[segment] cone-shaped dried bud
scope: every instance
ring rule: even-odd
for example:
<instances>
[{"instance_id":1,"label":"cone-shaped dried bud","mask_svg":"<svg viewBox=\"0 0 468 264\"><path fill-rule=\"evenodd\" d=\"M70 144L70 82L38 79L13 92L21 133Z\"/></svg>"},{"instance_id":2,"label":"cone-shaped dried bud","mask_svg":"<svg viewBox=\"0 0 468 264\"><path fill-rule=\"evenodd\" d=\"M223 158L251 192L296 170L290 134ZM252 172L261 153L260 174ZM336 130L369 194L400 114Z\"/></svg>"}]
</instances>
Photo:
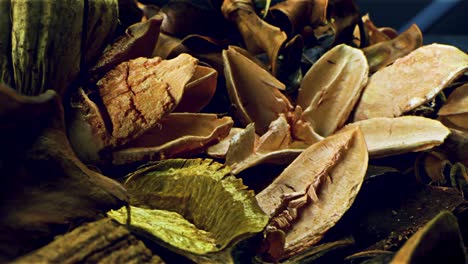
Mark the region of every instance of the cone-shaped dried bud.
<instances>
[{"instance_id":1,"label":"cone-shaped dried bud","mask_svg":"<svg viewBox=\"0 0 468 264\"><path fill-rule=\"evenodd\" d=\"M451 93L446 102L439 111L438 114L442 122L449 127L465 131L468 134L468 84L466 84L457 88Z\"/></svg>"},{"instance_id":2,"label":"cone-shaped dried bud","mask_svg":"<svg viewBox=\"0 0 468 264\"><path fill-rule=\"evenodd\" d=\"M430 149L443 143L446 137L450 134L450 130L443 125L439 121L423 117L413 116L405 116L394 118L373 118L352 123L346 127L360 127L365 137L369 153L372 158L384 157L409 152L420 151Z\"/></svg>"},{"instance_id":3,"label":"cone-shaped dried bud","mask_svg":"<svg viewBox=\"0 0 468 264\"><path fill-rule=\"evenodd\" d=\"M257 133L262 134L266 132L270 123L278 117L280 113L286 113L293 108L289 100L279 91L285 89L284 85L268 72L233 48L230 48L223 51L224 68L227 87L230 98L235 107L236 115L240 122L244 125L254 122Z\"/></svg>"},{"instance_id":4,"label":"cone-shaped dried bud","mask_svg":"<svg viewBox=\"0 0 468 264\"><path fill-rule=\"evenodd\" d=\"M335 47L322 56L309 70L302 81L297 99L297 103L304 111L301 118L304 121L310 123L312 128L320 135L325 137L331 134L341 127L348 118L356 103L368 79L368 65L365 56L361 50L342 44Z\"/></svg>"},{"instance_id":5,"label":"cone-shaped dried bud","mask_svg":"<svg viewBox=\"0 0 468 264\"><path fill-rule=\"evenodd\" d=\"M462 236L459 227L457 219L454 215L447 211L443 211L436 216L410 238L396 254L390 263L394 264L429 263L458 263L462 264L467 262L467 258Z\"/></svg>"},{"instance_id":6,"label":"cone-shaped dried bud","mask_svg":"<svg viewBox=\"0 0 468 264\"><path fill-rule=\"evenodd\" d=\"M131 203L142 208L133 207L131 211L131 225L145 230L147 235L157 243L188 257L198 263L232 263L231 248L239 242L262 231L267 223L268 218L259 207L255 199L254 193L242 184L242 180L236 178L230 173L230 169L222 164L210 160L192 159L175 159L149 164L130 174L125 184L131 196ZM110 212L110 216L117 219L122 223L126 223L126 213L122 210Z\"/></svg>"},{"instance_id":7,"label":"cone-shaped dried bud","mask_svg":"<svg viewBox=\"0 0 468 264\"><path fill-rule=\"evenodd\" d=\"M269 9L267 20L272 20L274 24L278 26L287 33L290 37L300 33L306 25L312 25L321 24L326 21L326 13L328 2L328 0L308 0L304 1L284 1L280 2Z\"/></svg>"},{"instance_id":8,"label":"cone-shaped dried bud","mask_svg":"<svg viewBox=\"0 0 468 264\"><path fill-rule=\"evenodd\" d=\"M376 117L396 117L421 105L435 97L439 92L450 84L455 79L464 73L468 68L468 55L462 51L452 46L437 44L431 44L417 49L406 56L396 60L393 64L377 72L370 78L359 102L354 117L355 121Z\"/></svg>"},{"instance_id":9,"label":"cone-shaped dried bud","mask_svg":"<svg viewBox=\"0 0 468 264\"><path fill-rule=\"evenodd\" d=\"M235 23L244 41L247 50L253 54L266 53L270 61L272 72L276 74L277 66L277 59L280 51L287 39L287 34L278 28L269 24L263 20L256 14L252 0L224 0L221 7L222 13L227 19Z\"/></svg>"},{"instance_id":10,"label":"cone-shaped dried bud","mask_svg":"<svg viewBox=\"0 0 468 264\"><path fill-rule=\"evenodd\" d=\"M90 71L91 78L99 78L120 64L126 61L140 57L150 57L157 42L163 17L155 16L146 21L135 24L128 27L124 35L114 42L102 55L98 60L95 66Z\"/></svg>"},{"instance_id":11,"label":"cone-shaped dried bud","mask_svg":"<svg viewBox=\"0 0 468 264\"><path fill-rule=\"evenodd\" d=\"M219 119L215 114L185 113L172 113L161 119L158 125L145 133L136 139L128 143L119 149L112 152L113 164L123 164L141 161L153 161L167 158L180 157L180 156L203 151L209 146L219 141L223 138L227 136L233 124L232 119L228 116Z\"/></svg>"},{"instance_id":12,"label":"cone-shaped dried bud","mask_svg":"<svg viewBox=\"0 0 468 264\"><path fill-rule=\"evenodd\" d=\"M192 77L185 87L183 92L183 96L180 102L177 106L174 112L198 112L205 106L210 102L216 90L217 80L218 74L216 70L212 68L198 65Z\"/></svg>"},{"instance_id":13,"label":"cone-shaped dried bud","mask_svg":"<svg viewBox=\"0 0 468 264\"><path fill-rule=\"evenodd\" d=\"M365 54L369 64L369 69L370 73L374 73L384 67L389 65L399 58L405 56L417 48L419 48L422 44L423 37L421 32L417 25L413 24L412 26L402 33L395 38L390 40L378 43L370 46L363 49L364 54Z\"/></svg>"},{"instance_id":14,"label":"cone-shaped dried bud","mask_svg":"<svg viewBox=\"0 0 468 264\"><path fill-rule=\"evenodd\" d=\"M256 196L260 206L272 219L267 229L280 229L286 233L284 259L302 251L315 244L322 238L326 231L333 227L336 223L352 204L359 190L366 172L368 160L367 150L363 134L358 128L344 130L310 146L289 165L274 182Z\"/></svg>"}]
</instances>

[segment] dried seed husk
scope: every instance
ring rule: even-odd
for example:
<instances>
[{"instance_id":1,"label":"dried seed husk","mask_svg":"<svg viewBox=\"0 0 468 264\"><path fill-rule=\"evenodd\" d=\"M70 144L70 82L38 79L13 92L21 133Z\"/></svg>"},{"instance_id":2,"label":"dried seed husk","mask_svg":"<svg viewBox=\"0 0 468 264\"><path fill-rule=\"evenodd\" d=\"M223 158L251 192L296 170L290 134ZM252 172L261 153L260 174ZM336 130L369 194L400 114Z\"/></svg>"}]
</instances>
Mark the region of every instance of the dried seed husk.
<instances>
[{"instance_id":1,"label":"dried seed husk","mask_svg":"<svg viewBox=\"0 0 468 264\"><path fill-rule=\"evenodd\" d=\"M10 55L11 51L11 32L12 22L10 16L5 12L0 18L0 83L2 83L13 87L14 85L13 67ZM0 0L0 10L10 10L11 6L11 0Z\"/></svg>"},{"instance_id":2,"label":"dried seed husk","mask_svg":"<svg viewBox=\"0 0 468 264\"><path fill-rule=\"evenodd\" d=\"M417 48L421 47L423 39L422 33L416 24L413 24L405 31L400 34L395 38L372 45L363 49L363 51L368 61L369 67L369 71L371 74L389 65L395 61L395 60L408 54Z\"/></svg>"},{"instance_id":3,"label":"dried seed husk","mask_svg":"<svg viewBox=\"0 0 468 264\"><path fill-rule=\"evenodd\" d=\"M405 263L459 263L461 264L466 263L467 259L462 237L460 233L458 222L456 217L448 211L443 211L436 216L410 238L396 254L390 263L396 264Z\"/></svg>"},{"instance_id":4,"label":"dried seed husk","mask_svg":"<svg viewBox=\"0 0 468 264\"><path fill-rule=\"evenodd\" d=\"M118 165L135 162L150 161L177 157L194 153L202 152L209 146L219 141L227 136L233 124L232 119L228 116L219 118L214 114L188 113L171 113L159 121L158 125L140 136L134 140L126 144L117 150L112 150L112 160L113 164Z\"/></svg>"},{"instance_id":5,"label":"dried seed husk","mask_svg":"<svg viewBox=\"0 0 468 264\"><path fill-rule=\"evenodd\" d=\"M235 106L236 115L244 126L254 121L257 133L264 134L268 129L269 124L278 117L280 113L286 113L292 109L292 105L289 101L279 90L283 90L285 86L268 72L233 48L228 48L227 50L223 50L224 70L228 92L231 101Z\"/></svg>"},{"instance_id":6,"label":"dried seed husk","mask_svg":"<svg viewBox=\"0 0 468 264\"><path fill-rule=\"evenodd\" d=\"M364 86L367 82L368 70L368 66L366 58L361 50L342 44L335 47L322 56L309 70L302 81L297 99L297 103L304 111L301 118L304 122L309 122L315 132L324 137L330 135L342 126L348 118L356 103Z\"/></svg>"},{"instance_id":7,"label":"dried seed husk","mask_svg":"<svg viewBox=\"0 0 468 264\"><path fill-rule=\"evenodd\" d=\"M359 128L352 128L340 132L328 137L321 141L310 146L300 155L265 189L256 196L260 206L272 219L270 226L286 231L285 258L290 257L317 243L323 237L324 233L336 223L352 204L359 190L366 172L368 157L364 136ZM280 220L288 221L282 225ZM293 220L287 220L288 215Z\"/></svg>"},{"instance_id":8,"label":"dried seed husk","mask_svg":"<svg viewBox=\"0 0 468 264\"><path fill-rule=\"evenodd\" d=\"M210 102L216 90L217 80L218 74L216 70L212 68L203 66L197 65L194 73L192 77L185 87L183 93L182 97L174 112L198 112Z\"/></svg>"},{"instance_id":9,"label":"dried seed husk","mask_svg":"<svg viewBox=\"0 0 468 264\"><path fill-rule=\"evenodd\" d=\"M446 137L450 134L450 130L441 123L439 121L423 117L413 116L404 116L393 118L373 118L352 123L346 127L360 127L365 137L369 153L372 158L379 158L409 152L415 152L430 149L443 143Z\"/></svg>"},{"instance_id":10,"label":"dried seed husk","mask_svg":"<svg viewBox=\"0 0 468 264\"><path fill-rule=\"evenodd\" d=\"M423 167L424 165L424 170L431 182L430 183L434 185L445 185L447 180L444 173L445 173L446 169L451 167L452 165L448 158L444 153L435 151L428 152L423 154L425 154L422 159ZM416 175L416 169L415 172Z\"/></svg>"},{"instance_id":11,"label":"dried seed husk","mask_svg":"<svg viewBox=\"0 0 468 264\"><path fill-rule=\"evenodd\" d=\"M148 209L132 210L132 226L140 227L150 234L156 242L192 259L205 258L205 261L222 257L218 263L231 263L230 249L237 243L262 231L269 219L258 206L252 191L247 190L240 180L231 175L229 168L212 160L192 159L174 159L149 164L130 174L125 184L131 196L131 203L135 206L144 207ZM111 217L116 217L121 222L125 222L126 217L121 210L119 214L111 213ZM160 222L150 218L148 214L159 215ZM180 235L182 226L188 227L190 231ZM180 234L171 235L175 232Z\"/></svg>"},{"instance_id":12,"label":"dried seed husk","mask_svg":"<svg viewBox=\"0 0 468 264\"><path fill-rule=\"evenodd\" d=\"M81 54L81 40L83 28L84 1L69 0L57 1L26 1L12 0L10 12L2 10L2 16L11 18L12 24L11 54L15 83L14 87L22 94L33 95L38 95L49 89L57 90L61 95L80 72Z\"/></svg>"},{"instance_id":13,"label":"dried seed husk","mask_svg":"<svg viewBox=\"0 0 468 264\"><path fill-rule=\"evenodd\" d=\"M453 80L462 75L468 68L468 55L462 51L452 46L437 44L431 44L419 48L404 57L398 59L391 65L377 72L369 78L369 82L363 92L361 99L358 103L354 117L354 121L357 121L374 117L396 117L417 107L434 98L439 92L450 84Z\"/></svg>"},{"instance_id":14,"label":"dried seed husk","mask_svg":"<svg viewBox=\"0 0 468 264\"><path fill-rule=\"evenodd\" d=\"M468 134L468 83L457 88L451 93L446 102L439 111L438 114L441 121L449 127L457 128L466 131Z\"/></svg>"},{"instance_id":15,"label":"dried seed husk","mask_svg":"<svg viewBox=\"0 0 468 264\"><path fill-rule=\"evenodd\" d=\"M134 24L127 28L124 35L117 40L103 53L94 66L90 69L89 74L91 78L96 80L122 63L140 57L150 57L157 42L163 17L155 16L146 21Z\"/></svg>"},{"instance_id":16,"label":"dried seed husk","mask_svg":"<svg viewBox=\"0 0 468 264\"><path fill-rule=\"evenodd\" d=\"M244 0L227 0L222 2L221 10L224 16L229 20L235 23L244 41L246 48L251 54L256 55L260 53L266 53L270 61L272 74L276 74L277 68L277 60L280 50L286 42L287 38L286 33L282 31L277 27L271 25L257 16L253 4L253 2Z\"/></svg>"},{"instance_id":17,"label":"dried seed husk","mask_svg":"<svg viewBox=\"0 0 468 264\"><path fill-rule=\"evenodd\" d=\"M230 166L232 169L232 173L237 174L251 167L264 163L283 164L287 164L295 159L303 150L303 148L295 146L290 134L289 126L284 115L280 115L280 117L271 124L269 130L259 138L255 133L253 123L249 124L244 130L231 139L228 151L226 155L226 160L225 164Z\"/></svg>"},{"instance_id":18,"label":"dried seed husk","mask_svg":"<svg viewBox=\"0 0 468 264\"><path fill-rule=\"evenodd\" d=\"M465 150L468 149L468 132L452 128L450 128L450 134L447 138L442 146L442 148L446 150L451 158L460 161L468 167L468 151Z\"/></svg>"}]
</instances>

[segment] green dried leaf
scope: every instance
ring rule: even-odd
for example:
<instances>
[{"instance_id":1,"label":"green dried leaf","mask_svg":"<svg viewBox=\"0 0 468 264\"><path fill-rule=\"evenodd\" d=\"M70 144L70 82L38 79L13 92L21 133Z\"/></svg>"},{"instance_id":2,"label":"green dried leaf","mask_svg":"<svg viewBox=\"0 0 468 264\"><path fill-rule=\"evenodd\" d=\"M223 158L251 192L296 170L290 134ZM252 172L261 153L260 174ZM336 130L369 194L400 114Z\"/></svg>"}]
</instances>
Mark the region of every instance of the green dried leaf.
<instances>
[{"instance_id":1,"label":"green dried leaf","mask_svg":"<svg viewBox=\"0 0 468 264\"><path fill-rule=\"evenodd\" d=\"M268 218L259 207L255 199L253 191L249 191L240 180L230 174L230 168L208 159L174 159L149 164L130 174L125 186L131 195L131 205L150 209L133 208L131 213L132 225L149 233L156 242L165 245L170 245L172 249L194 260L198 260L203 255L203 261L214 262L214 259L231 262L229 250L238 242L262 231L267 224ZM111 212L109 215L124 223L124 212Z\"/></svg>"}]
</instances>

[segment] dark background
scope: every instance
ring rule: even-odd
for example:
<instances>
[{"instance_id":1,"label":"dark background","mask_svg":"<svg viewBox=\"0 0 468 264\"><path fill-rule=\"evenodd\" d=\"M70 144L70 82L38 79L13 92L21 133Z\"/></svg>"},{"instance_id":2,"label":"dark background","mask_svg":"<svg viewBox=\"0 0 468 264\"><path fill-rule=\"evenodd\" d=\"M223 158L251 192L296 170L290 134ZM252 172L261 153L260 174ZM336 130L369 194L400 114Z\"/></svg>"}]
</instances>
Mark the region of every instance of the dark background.
<instances>
[{"instance_id":1,"label":"dark background","mask_svg":"<svg viewBox=\"0 0 468 264\"><path fill-rule=\"evenodd\" d=\"M440 0L436 1L420 0L398 0L394 1L390 0L356 0L362 14L369 13L372 21L379 27L387 26L392 27L399 31L404 30L411 22L424 21L428 21L427 26L422 27L423 35L423 40L425 44L436 42L440 43L453 45L467 52L468 50L468 0L457 1L455 0ZM418 14L432 4L432 13L428 14L421 19L416 19ZM444 14L437 18L437 13ZM424 23L416 23L421 27ZM442 12L447 8L446 12Z\"/></svg>"}]
</instances>

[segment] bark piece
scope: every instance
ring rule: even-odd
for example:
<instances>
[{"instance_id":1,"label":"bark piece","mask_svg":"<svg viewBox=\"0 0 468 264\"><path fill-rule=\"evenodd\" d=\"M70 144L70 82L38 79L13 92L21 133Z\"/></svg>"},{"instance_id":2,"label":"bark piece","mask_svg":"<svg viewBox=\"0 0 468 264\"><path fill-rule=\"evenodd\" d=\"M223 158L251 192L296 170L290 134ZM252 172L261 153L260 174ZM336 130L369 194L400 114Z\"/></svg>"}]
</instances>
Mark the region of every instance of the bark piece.
<instances>
[{"instance_id":1,"label":"bark piece","mask_svg":"<svg viewBox=\"0 0 468 264\"><path fill-rule=\"evenodd\" d=\"M417 107L432 99L443 89L455 79L464 73L468 68L468 55L462 51L452 46L437 44L431 44L417 49L406 56L397 60L391 65L377 72L370 78L368 83L357 106L353 121L357 121L374 117L396 117Z\"/></svg>"},{"instance_id":2,"label":"bark piece","mask_svg":"<svg viewBox=\"0 0 468 264\"><path fill-rule=\"evenodd\" d=\"M321 136L325 137L331 134L341 127L347 119L358 99L364 86L367 82L368 66L365 56L361 50L343 44L335 47L322 56L309 70L302 81L297 99L297 103L304 111L301 118L304 122L309 122L312 128Z\"/></svg>"},{"instance_id":3,"label":"bark piece","mask_svg":"<svg viewBox=\"0 0 468 264\"><path fill-rule=\"evenodd\" d=\"M443 143L446 137L450 134L450 130L440 123L439 121L423 117L411 116L405 116L394 118L373 118L352 123L347 126L352 127L360 127L365 137L370 157L375 158L389 156L414 151L419 151L426 150L439 145Z\"/></svg>"},{"instance_id":4,"label":"bark piece","mask_svg":"<svg viewBox=\"0 0 468 264\"><path fill-rule=\"evenodd\" d=\"M19 258L11 262L16 264L37 263L112 263L165 263L157 256L153 255L151 251L140 241L133 236L126 227L109 218L105 218L95 222L88 223L76 228L72 231L63 235L56 237L54 241L47 245L25 256Z\"/></svg>"},{"instance_id":5,"label":"bark piece","mask_svg":"<svg viewBox=\"0 0 468 264\"><path fill-rule=\"evenodd\" d=\"M326 231L335 225L336 223L352 204L359 190L366 172L368 156L363 134L358 128L344 130L310 146L300 155L266 188L256 196L260 206L272 219L268 228L273 230L278 229L283 230L286 234L284 258L289 257L302 251L320 241Z\"/></svg>"}]
</instances>

